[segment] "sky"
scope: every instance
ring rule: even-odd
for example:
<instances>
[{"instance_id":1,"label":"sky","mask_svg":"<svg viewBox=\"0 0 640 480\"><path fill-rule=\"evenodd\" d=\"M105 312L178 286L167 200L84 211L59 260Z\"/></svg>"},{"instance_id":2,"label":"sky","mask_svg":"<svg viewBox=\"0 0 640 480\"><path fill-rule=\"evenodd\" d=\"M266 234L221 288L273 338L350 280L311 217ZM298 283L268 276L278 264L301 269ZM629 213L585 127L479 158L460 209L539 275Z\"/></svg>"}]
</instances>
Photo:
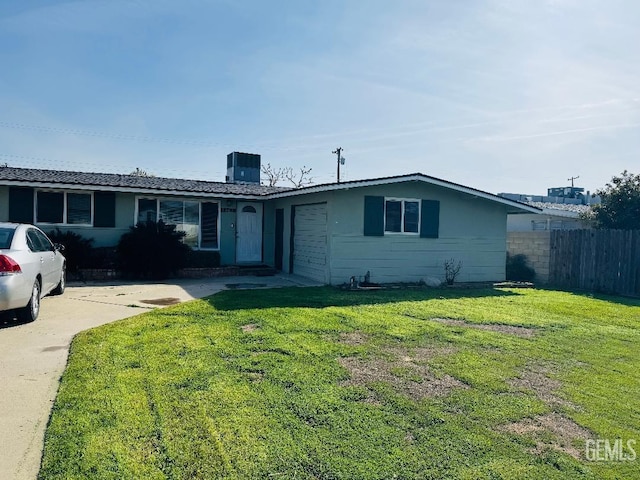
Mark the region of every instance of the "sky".
<instances>
[{"instance_id":1,"label":"sky","mask_svg":"<svg viewBox=\"0 0 640 480\"><path fill-rule=\"evenodd\" d=\"M640 2L634 0L342 0L304 1L180 0L1 0L0 5L0 164L18 167L117 173L129 173L138 168L159 176L224 181L227 154L233 151L257 153L274 167L310 167L314 183L336 182L336 147L343 147L342 181L419 172L494 193L505 192L544 194L547 188L570 185L569 178L579 176L575 184L593 192L624 170L640 173Z\"/></svg>"}]
</instances>

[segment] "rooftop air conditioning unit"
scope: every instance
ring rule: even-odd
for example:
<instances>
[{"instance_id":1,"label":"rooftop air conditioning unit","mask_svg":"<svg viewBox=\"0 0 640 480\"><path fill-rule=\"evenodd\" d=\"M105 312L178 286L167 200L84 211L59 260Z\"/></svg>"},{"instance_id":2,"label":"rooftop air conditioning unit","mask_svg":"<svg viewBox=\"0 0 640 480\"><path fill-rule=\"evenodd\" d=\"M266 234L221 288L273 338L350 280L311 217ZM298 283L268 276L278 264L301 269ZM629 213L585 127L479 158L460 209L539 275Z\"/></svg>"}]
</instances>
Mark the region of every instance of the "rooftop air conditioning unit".
<instances>
[{"instance_id":1,"label":"rooftop air conditioning unit","mask_svg":"<svg viewBox=\"0 0 640 480\"><path fill-rule=\"evenodd\" d=\"M233 152L227 155L227 168L226 183L239 183L260 184L261 155L257 154Z\"/></svg>"}]
</instances>

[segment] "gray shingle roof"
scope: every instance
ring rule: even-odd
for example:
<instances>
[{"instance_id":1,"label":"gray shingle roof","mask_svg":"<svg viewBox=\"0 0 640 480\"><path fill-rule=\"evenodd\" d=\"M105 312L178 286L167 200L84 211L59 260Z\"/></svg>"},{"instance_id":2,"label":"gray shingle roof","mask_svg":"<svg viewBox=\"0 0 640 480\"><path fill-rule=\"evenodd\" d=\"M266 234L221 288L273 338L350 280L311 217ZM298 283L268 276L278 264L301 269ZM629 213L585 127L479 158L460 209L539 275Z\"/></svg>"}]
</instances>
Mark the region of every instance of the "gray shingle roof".
<instances>
[{"instance_id":1,"label":"gray shingle roof","mask_svg":"<svg viewBox=\"0 0 640 480\"><path fill-rule=\"evenodd\" d=\"M47 186L53 184L72 186L105 187L119 188L125 191L130 190L136 191L145 190L192 193L197 194L213 194L245 196L263 196L272 193L290 190L290 188L272 187L260 185L240 184L171 178L153 177L145 177L130 175L49 170L19 168L9 167L0 167L0 181L16 182Z\"/></svg>"},{"instance_id":2,"label":"gray shingle roof","mask_svg":"<svg viewBox=\"0 0 640 480\"><path fill-rule=\"evenodd\" d=\"M540 213L535 206L508 199L483 191L419 173L404 175L309 186L304 188L280 187L271 187L259 185L226 183L195 180L100 173L92 173L5 167L0 166L0 183L21 185L64 188L99 188L140 193L147 191L151 193L166 192L170 194L183 194L248 198L277 198L283 196L301 195L343 189L417 181L444 187L507 205L508 213L528 212Z\"/></svg>"},{"instance_id":3,"label":"gray shingle roof","mask_svg":"<svg viewBox=\"0 0 640 480\"><path fill-rule=\"evenodd\" d=\"M579 214L587 211L591 208L589 205L567 204L560 203L542 202L526 202L527 204L541 209L565 211L566 212L571 212Z\"/></svg>"}]
</instances>

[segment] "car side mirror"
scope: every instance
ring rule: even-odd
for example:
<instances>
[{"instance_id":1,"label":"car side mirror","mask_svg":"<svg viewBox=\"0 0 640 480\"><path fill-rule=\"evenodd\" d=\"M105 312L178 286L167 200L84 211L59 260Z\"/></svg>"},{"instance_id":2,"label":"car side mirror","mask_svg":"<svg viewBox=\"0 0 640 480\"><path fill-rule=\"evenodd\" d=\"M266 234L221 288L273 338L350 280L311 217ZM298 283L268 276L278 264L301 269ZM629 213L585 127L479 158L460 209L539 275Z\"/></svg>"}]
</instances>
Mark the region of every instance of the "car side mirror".
<instances>
[{"instance_id":1,"label":"car side mirror","mask_svg":"<svg viewBox=\"0 0 640 480\"><path fill-rule=\"evenodd\" d=\"M54 246L55 250L61 252L61 253L65 251L65 246L63 244L55 243Z\"/></svg>"}]
</instances>

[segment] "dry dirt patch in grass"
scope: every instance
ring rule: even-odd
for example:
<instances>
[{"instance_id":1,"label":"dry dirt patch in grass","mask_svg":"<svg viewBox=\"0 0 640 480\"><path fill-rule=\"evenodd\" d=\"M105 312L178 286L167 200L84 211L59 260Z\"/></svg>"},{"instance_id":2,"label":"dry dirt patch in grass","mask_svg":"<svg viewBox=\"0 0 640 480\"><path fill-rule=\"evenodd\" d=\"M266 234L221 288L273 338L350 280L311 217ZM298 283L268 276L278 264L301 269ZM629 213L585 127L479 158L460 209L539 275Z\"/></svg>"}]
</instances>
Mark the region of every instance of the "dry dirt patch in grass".
<instances>
[{"instance_id":1,"label":"dry dirt patch in grass","mask_svg":"<svg viewBox=\"0 0 640 480\"><path fill-rule=\"evenodd\" d=\"M241 330L245 333L250 333L255 331L259 329L261 327L257 324L249 324L241 326Z\"/></svg>"},{"instance_id":2,"label":"dry dirt patch in grass","mask_svg":"<svg viewBox=\"0 0 640 480\"><path fill-rule=\"evenodd\" d=\"M350 372L350 379L341 383L345 386L366 386L373 382L383 382L392 386L398 391L416 400L428 397L446 396L453 388L468 388L468 386L451 376L444 374L436 376L425 363L436 355L451 354L454 350L450 348L433 348L418 348L410 350L399 348L388 348L383 351L384 357L367 359L352 357L345 357L338 360L341 365ZM364 400L376 404L375 398L368 398Z\"/></svg>"},{"instance_id":3,"label":"dry dirt patch in grass","mask_svg":"<svg viewBox=\"0 0 640 480\"><path fill-rule=\"evenodd\" d=\"M258 382L264 379L264 374L265 373L256 371L257 372L246 372L247 377L248 377L251 382Z\"/></svg>"},{"instance_id":4,"label":"dry dirt patch in grass","mask_svg":"<svg viewBox=\"0 0 640 480\"><path fill-rule=\"evenodd\" d=\"M540 454L549 448L568 454L577 459L582 458L582 451L572 444L577 440L585 441L593 436L590 432L573 421L557 413L550 413L543 415L539 415L533 418L527 418L520 421L501 426L499 430L520 435L531 435L537 445L530 451L535 454ZM550 432L552 435L552 439L547 438Z\"/></svg>"},{"instance_id":5,"label":"dry dirt patch in grass","mask_svg":"<svg viewBox=\"0 0 640 480\"><path fill-rule=\"evenodd\" d=\"M495 332L513 335L524 338L532 338L536 333L535 329L525 327L501 324L479 324L467 322L462 320L442 318L431 318L430 320L446 325L453 326L462 327Z\"/></svg>"},{"instance_id":6,"label":"dry dirt patch in grass","mask_svg":"<svg viewBox=\"0 0 640 480\"><path fill-rule=\"evenodd\" d=\"M540 415L533 418L528 418L512 423L500 426L499 430L522 435L530 435L536 443L536 447L532 449L532 453L539 454L549 448L566 453L577 459L581 459L581 451L572 444L577 440L585 441L593 436L589 431L568 418L556 412ZM548 376L554 370L548 367L536 366L530 366L518 377L507 380L509 384L519 389L532 391L537 397L551 408L565 407L577 410L578 406L558 396L557 392L562 386L561 382Z\"/></svg>"},{"instance_id":7,"label":"dry dirt patch in grass","mask_svg":"<svg viewBox=\"0 0 640 480\"><path fill-rule=\"evenodd\" d=\"M566 407L578 410L577 406L569 401L560 397L557 393L562 385L560 381L553 379L547 375L553 371L540 367L529 367L518 377L507 380L510 385L522 390L528 390L534 392L537 397L551 408Z\"/></svg>"},{"instance_id":8,"label":"dry dirt patch in grass","mask_svg":"<svg viewBox=\"0 0 640 480\"><path fill-rule=\"evenodd\" d=\"M361 332L356 331L354 332L346 332L340 333L338 342L347 345L357 346L365 344L369 340L369 336Z\"/></svg>"},{"instance_id":9,"label":"dry dirt patch in grass","mask_svg":"<svg viewBox=\"0 0 640 480\"><path fill-rule=\"evenodd\" d=\"M405 362L423 363L431 361L434 357L454 354L458 350L454 347L450 346L445 347L441 346L434 346L430 347L417 347L409 349L401 347L388 347L383 350L383 352L399 359Z\"/></svg>"}]
</instances>

